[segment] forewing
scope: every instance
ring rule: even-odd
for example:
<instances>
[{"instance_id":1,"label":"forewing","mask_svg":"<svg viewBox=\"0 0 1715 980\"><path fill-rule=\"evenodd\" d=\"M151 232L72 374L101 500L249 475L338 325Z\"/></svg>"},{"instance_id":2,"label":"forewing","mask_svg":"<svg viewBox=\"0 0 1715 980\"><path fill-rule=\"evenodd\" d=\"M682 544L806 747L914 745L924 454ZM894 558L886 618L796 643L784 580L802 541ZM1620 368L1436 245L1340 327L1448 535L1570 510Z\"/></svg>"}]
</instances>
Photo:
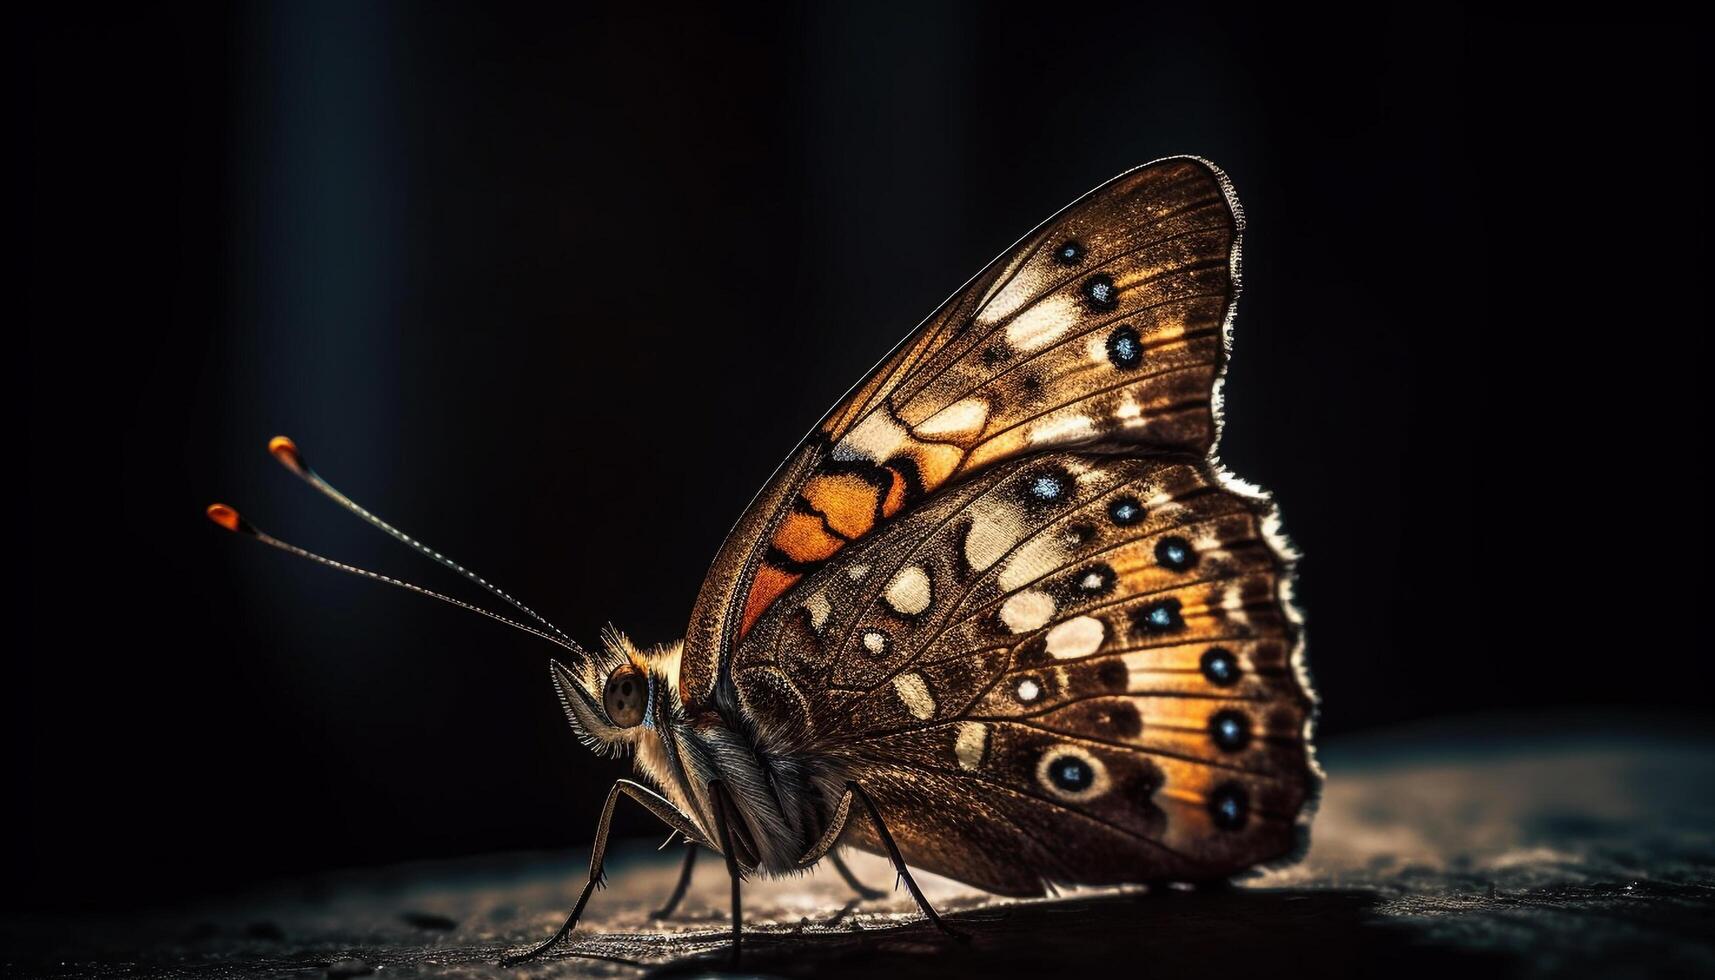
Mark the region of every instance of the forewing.
<instances>
[{"instance_id":1,"label":"forewing","mask_svg":"<svg viewBox=\"0 0 1715 980\"><path fill-rule=\"evenodd\" d=\"M1007 462L951 489L828 562L764 615L736 653L731 668L743 708L775 753L832 761L876 796L908 861L1000 893L1039 894L1045 881L1092 884L1216 878L1296 852L1318 781L1307 743L1313 702L1296 657L1300 631L1289 606L1290 556L1272 533L1273 509L1268 500L1225 484L1202 458L1046 453Z\"/></svg>"},{"instance_id":2,"label":"forewing","mask_svg":"<svg viewBox=\"0 0 1715 980\"><path fill-rule=\"evenodd\" d=\"M1214 392L1224 361L1225 328L1236 296L1241 214L1226 177L1205 161L1172 157L1117 177L1051 219L984 270L933 314L835 407L759 493L722 547L694 608L681 671L682 697L691 702L711 694L724 652L732 649L780 597L843 550L950 483L1018 456L1056 447L1099 444L1206 456L1217 438Z\"/></svg>"}]
</instances>

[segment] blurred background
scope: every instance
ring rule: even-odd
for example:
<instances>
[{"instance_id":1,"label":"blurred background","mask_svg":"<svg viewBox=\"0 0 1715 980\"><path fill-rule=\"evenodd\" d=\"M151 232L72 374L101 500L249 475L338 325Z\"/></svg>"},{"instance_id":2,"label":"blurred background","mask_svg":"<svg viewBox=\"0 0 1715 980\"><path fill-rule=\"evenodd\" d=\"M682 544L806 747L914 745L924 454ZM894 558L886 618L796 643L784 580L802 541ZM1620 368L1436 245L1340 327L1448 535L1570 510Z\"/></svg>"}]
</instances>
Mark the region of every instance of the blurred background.
<instances>
[{"instance_id":1,"label":"blurred background","mask_svg":"<svg viewBox=\"0 0 1715 980\"><path fill-rule=\"evenodd\" d=\"M1652 20L1510 21L1436 4L1321 14L1303 7L1031 5L555 6L289 2L37 10L9 14L11 212L22 241L23 336L7 360L25 424L15 525L26 544L5 688L8 906L79 907L165 901L323 869L504 849L582 847L618 764L578 747L547 682L544 645L425 600L335 575L220 533L201 512L219 498L291 542L440 588L457 582L298 485L262 452L269 435L290 433L322 473L361 502L509 589L586 643L609 621L647 643L679 638L708 560L750 496L824 409L951 291L1040 220L1116 172L1169 153L1199 153L1229 171L1250 219L1222 456L1237 473L1275 492L1303 559L1301 587L1327 739L1356 738L1425 719L1467 715L1477 733L1547 716L1566 728L1619 709L1662 727L1700 723L1712 702L1707 636L1708 305L1707 68L1698 32ZM621 834L658 835L654 822L622 809Z\"/></svg>"}]
</instances>

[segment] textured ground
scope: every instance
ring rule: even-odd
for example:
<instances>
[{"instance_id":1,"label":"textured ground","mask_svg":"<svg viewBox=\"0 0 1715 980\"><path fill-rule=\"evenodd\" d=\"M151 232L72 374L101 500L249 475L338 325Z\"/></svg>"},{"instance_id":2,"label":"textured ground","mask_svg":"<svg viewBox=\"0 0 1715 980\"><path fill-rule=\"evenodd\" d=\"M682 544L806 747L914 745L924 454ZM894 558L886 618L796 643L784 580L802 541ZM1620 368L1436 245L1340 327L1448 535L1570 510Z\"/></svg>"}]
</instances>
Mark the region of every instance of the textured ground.
<instances>
[{"instance_id":1,"label":"textured ground","mask_svg":"<svg viewBox=\"0 0 1715 980\"><path fill-rule=\"evenodd\" d=\"M1330 745L1323 754L1329 780L1307 861L1222 892L1088 893L1030 902L999 902L946 880L924 878L925 891L974 940L968 947L943 939L914 915L905 892L840 913L850 894L830 869L796 881L747 883L744 973L805 976L1075 975L1068 971L1223 976L1277 972L1321 975L1715 976L1715 744L1705 736L1640 736L1591 731L1553 738L1483 733L1480 725ZM673 922L652 923L646 914L672 889L679 855L635 845L610 862L610 888L595 895L578 937L547 960L509 971L493 966L499 953L552 932L577 894L586 855L502 857L355 873L221 903L106 921L51 919L5 923L6 974L122 977L507 976L570 977L700 973L727 970L725 868L705 853L692 893ZM881 860L853 853L852 865L870 884L892 884Z\"/></svg>"}]
</instances>

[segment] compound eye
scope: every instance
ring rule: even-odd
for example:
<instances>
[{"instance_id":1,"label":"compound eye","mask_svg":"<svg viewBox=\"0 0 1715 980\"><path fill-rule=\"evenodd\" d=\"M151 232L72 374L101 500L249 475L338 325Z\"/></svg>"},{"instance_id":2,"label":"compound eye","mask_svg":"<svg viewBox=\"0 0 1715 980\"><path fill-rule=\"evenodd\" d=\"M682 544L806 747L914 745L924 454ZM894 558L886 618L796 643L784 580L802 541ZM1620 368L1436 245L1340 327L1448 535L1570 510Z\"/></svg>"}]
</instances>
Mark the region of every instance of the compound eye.
<instances>
[{"instance_id":1,"label":"compound eye","mask_svg":"<svg viewBox=\"0 0 1715 980\"><path fill-rule=\"evenodd\" d=\"M648 682L643 672L634 666L625 665L614 671L607 680L603 698L604 708L611 723L620 728L634 727L644 720Z\"/></svg>"}]
</instances>

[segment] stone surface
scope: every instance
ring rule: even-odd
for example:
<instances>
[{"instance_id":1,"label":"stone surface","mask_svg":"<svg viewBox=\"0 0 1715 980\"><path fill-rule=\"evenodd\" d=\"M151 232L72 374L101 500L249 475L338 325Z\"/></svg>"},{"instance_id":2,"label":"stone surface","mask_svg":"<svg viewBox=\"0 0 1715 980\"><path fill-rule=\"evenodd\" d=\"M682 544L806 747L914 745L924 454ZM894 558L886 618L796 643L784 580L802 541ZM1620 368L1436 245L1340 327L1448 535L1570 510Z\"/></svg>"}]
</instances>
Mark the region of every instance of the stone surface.
<instances>
[{"instance_id":1,"label":"stone surface","mask_svg":"<svg viewBox=\"0 0 1715 980\"><path fill-rule=\"evenodd\" d=\"M923 922L904 892L857 905L831 867L801 878L745 884L746 941L741 973L792 976L1072 975L1119 971L1130 977L1178 970L1215 977L1278 971L1322 976L1421 975L1713 976L1715 968L1715 743L1702 734L1638 736L1610 730L1573 736L1486 736L1471 726L1332 744L1322 754L1329 775L1311 851L1303 862L1219 891L1081 892L1036 901L998 901L951 881L922 876L926 894L973 938L968 945L946 940ZM7 976L184 977L624 977L728 970L727 887L721 862L706 853L680 915L665 923L648 918L676 881L679 847L662 854L640 844L620 848L575 938L545 960L510 970L494 966L497 956L553 932L580 888L585 856L510 855L342 874L213 904L110 919L39 918L5 923ZM891 886L893 876L879 857L850 853L853 868L872 885Z\"/></svg>"}]
</instances>

